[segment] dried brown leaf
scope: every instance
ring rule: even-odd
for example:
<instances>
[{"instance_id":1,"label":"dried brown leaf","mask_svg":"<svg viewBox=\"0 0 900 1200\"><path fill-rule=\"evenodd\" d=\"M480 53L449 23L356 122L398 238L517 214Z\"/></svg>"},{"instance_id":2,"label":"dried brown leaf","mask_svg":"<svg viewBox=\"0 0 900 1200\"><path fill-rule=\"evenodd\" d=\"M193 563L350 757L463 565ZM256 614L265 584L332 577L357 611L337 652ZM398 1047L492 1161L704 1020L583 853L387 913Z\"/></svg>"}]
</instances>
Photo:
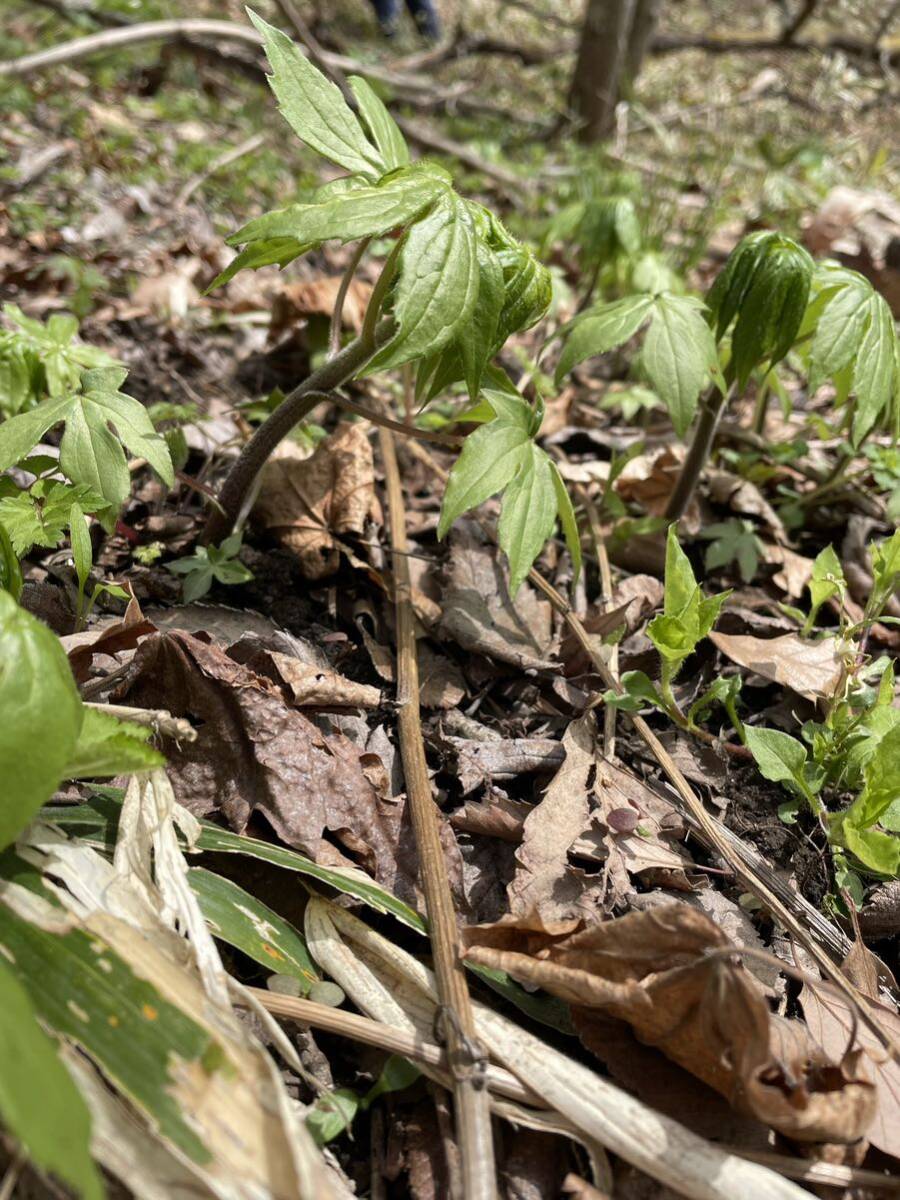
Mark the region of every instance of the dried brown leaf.
<instances>
[{"instance_id":1,"label":"dried brown leaf","mask_svg":"<svg viewBox=\"0 0 900 1200\"><path fill-rule=\"evenodd\" d=\"M442 635L467 650L476 652L522 669L551 669L557 665L549 658L551 644L551 609L527 583L522 584L514 602L510 597L508 587L508 569L498 550L486 544L470 523L461 523L452 536L447 585L442 600L443 613L440 626Z\"/></svg>"},{"instance_id":2,"label":"dried brown leaf","mask_svg":"<svg viewBox=\"0 0 900 1200\"><path fill-rule=\"evenodd\" d=\"M341 282L341 276L299 282L285 285L273 296L269 337L270 343L278 340L289 330L310 317L319 316L330 320L336 301ZM344 327L359 331L361 327L371 293L371 285L361 280L353 279L350 284L344 302L342 315Z\"/></svg>"},{"instance_id":3,"label":"dried brown leaf","mask_svg":"<svg viewBox=\"0 0 900 1200\"><path fill-rule=\"evenodd\" d=\"M320 579L334 573L339 563L339 550L334 537L346 534L362 534L367 518L375 509L374 462L371 445L362 425L344 423L331 435L320 443L309 458L294 442L284 441L262 471L259 495L254 508L254 518L258 525L297 555L301 569L307 578Z\"/></svg>"},{"instance_id":4,"label":"dried brown leaf","mask_svg":"<svg viewBox=\"0 0 900 1200\"><path fill-rule=\"evenodd\" d=\"M141 638L156 631L156 626L145 617L132 591L124 616L105 625L99 632L92 630L63 637L62 642L68 654L70 665L77 682L84 682L88 677L93 658L99 654L113 655L124 650L133 649Z\"/></svg>"},{"instance_id":5,"label":"dried brown leaf","mask_svg":"<svg viewBox=\"0 0 900 1200\"><path fill-rule=\"evenodd\" d=\"M574 1020L596 1009L629 1022L642 1042L652 1045L726 1097L733 1105L796 1140L850 1143L862 1137L872 1120L875 1107L875 1089L857 1070L856 1055L830 1061L809 1037L801 1022L787 1022L791 1037L776 1029L766 1001L755 979L733 959L711 954L734 946L713 920L687 905L675 903L587 927L580 920L544 924L536 915L463 930L466 958L507 971L524 983L540 986L572 1004Z\"/></svg>"},{"instance_id":6,"label":"dried brown leaf","mask_svg":"<svg viewBox=\"0 0 900 1200\"><path fill-rule=\"evenodd\" d=\"M844 673L842 645L838 639L829 637L816 641L809 641L794 633L772 638L760 638L749 635L730 635L713 631L709 636L718 649L734 662L766 679L780 684L813 701L820 698L830 698L835 694Z\"/></svg>"},{"instance_id":7,"label":"dried brown leaf","mask_svg":"<svg viewBox=\"0 0 900 1200\"><path fill-rule=\"evenodd\" d=\"M229 649L229 657L247 666L256 674L270 679L280 687L285 698L298 707L325 708L377 708L383 700L380 689L351 680L335 671L302 661L290 655L248 644L239 643Z\"/></svg>"},{"instance_id":8,"label":"dried brown leaf","mask_svg":"<svg viewBox=\"0 0 900 1200\"><path fill-rule=\"evenodd\" d=\"M253 814L263 815L281 839L322 864L347 864L347 854L387 886L409 895L416 876L416 861L402 820L403 806L382 798L367 777L361 751L342 735L325 735L305 715L285 703L277 688L206 642L179 631L148 638L139 648L116 698L144 707L165 707L177 716L191 715L201 728L195 743L170 746L166 765L179 802L199 817L220 812L234 830L244 832Z\"/></svg>"}]
</instances>

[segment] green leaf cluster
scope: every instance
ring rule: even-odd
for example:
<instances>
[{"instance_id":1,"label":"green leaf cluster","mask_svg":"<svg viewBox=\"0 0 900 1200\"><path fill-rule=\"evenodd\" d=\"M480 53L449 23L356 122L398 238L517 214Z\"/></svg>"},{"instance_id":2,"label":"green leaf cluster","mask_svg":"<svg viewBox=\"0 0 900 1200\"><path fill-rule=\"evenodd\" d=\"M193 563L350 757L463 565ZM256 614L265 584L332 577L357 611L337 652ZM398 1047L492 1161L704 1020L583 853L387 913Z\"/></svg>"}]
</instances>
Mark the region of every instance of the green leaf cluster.
<instances>
[{"instance_id":1,"label":"green leaf cluster","mask_svg":"<svg viewBox=\"0 0 900 1200\"><path fill-rule=\"evenodd\" d=\"M0 811L0 850L10 844L64 778L109 776L161 765L161 756L148 745L149 731L95 712L82 704L65 654L57 637L42 623L18 606L10 594L0 591L0 761L4 769L5 799Z\"/></svg>"},{"instance_id":2,"label":"green leaf cluster","mask_svg":"<svg viewBox=\"0 0 900 1200\"><path fill-rule=\"evenodd\" d=\"M791 239L774 232L759 231L747 235L733 250L709 292L707 300L718 341L734 325L731 342L731 368L739 389L744 388L753 370L765 362L771 368L785 357L795 342L807 309L815 264L808 252Z\"/></svg>"},{"instance_id":3,"label":"green leaf cluster","mask_svg":"<svg viewBox=\"0 0 900 1200\"><path fill-rule=\"evenodd\" d=\"M536 411L517 393L489 390L482 395L493 416L468 437L452 470L444 495L438 534L442 539L457 518L499 492L503 495L497 539L510 561L510 593L514 596L559 518L577 572L580 568L581 554L576 521L571 501L555 463L534 441L543 413Z\"/></svg>"},{"instance_id":4,"label":"green leaf cluster","mask_svg":"<svg viewBox=\"0 0 900 1200\"><path fill-rule=\"evenodd\" d=\"M215 283L226 282L238 269L276 262L281 265L329 240L348 242L400 232L401 241L389 260L385 284L396 271L389 299L396 327L393 338L371 359L365 370L386 369L421 359L417 387L427 399L461 379L475 399L486 365L512 332L528 327L545 312L550 300L550 276L527 249L514 240L490 212L456 195L448 172L428 161L412 163L402 132L366 81L356 76L348 80L359 110L358 118L339 89L321 74L286 36L251 11L250 16L261 35L272 72L269 79L283 115L301 140L348 173L317 190L310 202L294 204L251 221L229 240L244 249Z\"/></svg>"},{"instance_id":5,"label":"green leaf cluster","mask_svg":"<svg viewBox=\"0 0 900 1200\"><path fill-rule=\"evenodd\" d=\"M717 368L716 345L704 315L705 307L698 299L665 292L657 295L635 295L595 306L574 320L561 331L566 338L556 370L557 383L580 362L621 346L646 325L647 329L641 355L642 370L667 408L676 431L681 437L686 433L696 412L699 394Z\"/></svg>"},{"instance_id":6,"label":"green leaf cluster","mask_svg":"<svg viewBox=\"0 0 900 1200\"><path fill-rule=\"evenodd\" d=\"M78 320L70 314L57 313L50 316L46 324L25 315L17 305L8 303L3 306L3 316L14 329L0 334L0 416L10 416L33 407L45 397L55 398L76 387L83 370L114 366L116 360L103 350L84 343L78 338Z\"/></svg>"},{"instance_id":7,"label":"green leaf cluster","mask_svg":"<svg viewBox=\"0 0 900 1200\"><path fill-rule=\"evenodd\" d=\"M731 591L705 597L695 578L689 559L678 543L676 527L673 523L668 530L666 553L663 613L656 616L648 625L647 633L662 658L662 686L664 698L671 703L668 689L678 671L701 640L708 635Z\"/></svg>"},{"instance_id":8,"label":"green leaf cluster","mask_svg":"<svg viewBox=\"0 0 900 1200\"><path fill-rule=\"evenodd\" d=\"M348 1088L337 1089L321 1097L316 1103L306 1118L306 1125L318 1145L325 1145L348 1130L358 1112L367 1110L375 1100L382 1095L405 1090L419 1078L421 1071L415 1064L399 1055L390 1055L372 1087L362 1096Z\"/></svg>"},{"instance_id":9,"label":"green leaf cluster","mask_svg":"<svg viewBox=\"0 0 900 1200\"><path fill-rule=\"evenodd\" d=\"M184 576L183 595L185 603L191 603L207 594L214 581L227 585L235 585L248 582L253 579L253 574L238 558L242 540L241 533L235 533L218 546L198 546L192 555L183 557L165 565L168 570L177 575Z\"/></svg>"},{"instance_id":10,"label":"green leaf cluster","mask_svg":"<svg viewBox=\"0 0 900 1200\"><path fill-rule=\"evenodd\" d=\"M27 489L15 491L0 498L0 522L6 529L16 554L22 558L34 546L52 548L59 544L69 526L72 505L77 504L82 512L95 513L107 509L107 501L89 486L84 484L73 485L57 480L39 478Z\"/></svg>"},{"instance_id":11,"label":"green leaf cluster","mask_svg":"<svg viewBox=\"0 0 900 1200\"><path fill-rule=\"evenodd\" d=\"M817 274L818 296L815 308L819 313L812 339L809 360L809 387L812 394L829 378L834 381L839 393L856 395L852 424L852 441L857 446L877 424L887 423L900 433L900 347L892 314L887 302L864 276L846 268L825 263Z\"/></svg>"}]
</instances>

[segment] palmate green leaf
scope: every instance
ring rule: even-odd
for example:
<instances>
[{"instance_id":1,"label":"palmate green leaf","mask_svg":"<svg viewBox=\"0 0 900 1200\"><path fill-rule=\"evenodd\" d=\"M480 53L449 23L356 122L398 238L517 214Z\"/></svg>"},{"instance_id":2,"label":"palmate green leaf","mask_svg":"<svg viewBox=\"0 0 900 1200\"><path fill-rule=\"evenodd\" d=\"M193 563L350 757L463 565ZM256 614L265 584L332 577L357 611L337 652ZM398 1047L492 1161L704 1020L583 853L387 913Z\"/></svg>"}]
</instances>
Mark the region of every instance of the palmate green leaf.
<instances>
[{"instance_id":1,"label":"palmate green leaf","mask_svg":"<svg viewBox=\"0 0 900 1200\"><path fill-rule=\"evenodd\" d=\"M498 323L498 339L502 342L514 333L529 329L545 315L552 298L552 283L549 271L541 264L526 246L516 242L507 233L495 218L492 223L494 230L501 229L503 238L495 238L494 246L504 273L504 303Z\"/></svg>"},{"instance_id":2,"label":"palmate green leaf","mask_svg":"<svg viewBox=\"0 0 900 1200\"><path fill-rule=\"evenodd\" d=\"M57 786L72 755L83 721L83 709L68 662L58 638L44 625L15 603L10 594L0 591L0 761L3 778L3 800L0 806L0 849L5 848L28 823Z\"/></svg>"},{"instance_id":3,"label":"palmate green leaf","mask_svg":"<svg viewBox=\"0 0 900 1200\"><path fill-rule=\"evenodd\" d=\"M17 554L24 555L34 546L56 547L62 539L65 530L69 525L70 510L73 503L77 503L83 512L96 512L107 507L105 499L86 485L72 486L60 481L38 480L30 489L0 500L0 521L6 529Z\"/></svg>"},{"instance_id":4,"label":"palmate green leaf","mask_svg":"<svg viewBox=\"0 0 900 1200\"><path fill-rule=\"evenodd\" d=\"M495 252L481 240L476 240L476 253L478 265L478 288L477 297L469 320L460 331L457 342L466 384L470 399L474 402L478 396L485 368L493 355L499 349L498 327L505 300L505 291L503 269Z\"/></svg>"},{"instance_id":5,"label":"palmate green leaf","mask_svg":"<svg viewBox=\"0 0 900 1200\"><path fill-rule=\"evenodd\" d=\"M572 561L574 578L576 582L580 575L582 564L582 556L580 536L575 513L571 498L555 462L550 460L551 473L556 496L560 524Z\"/></svg>"},{"instance_id":6,"label":"palmate green leaf","mask_svg":"<svg viewBox=\"0 0 900 1200\"><path fill-rule=\"evenodd\" d=\"M304 996L321 975L308 952L304 938L290 923L255 897L230 880L203 868L190 868L188 881L199 902L204 916L214 936L238 949L274 973L291 976L297 980Z\"/></svg>"},{"instance_id":7,"label":"palmate green leaf","mask_svg":"<svg viewBox=\"0 0 900 1200\"><path fill-rule=\"evenodd\" d=\"M83 343L78 338L78 320L70 314L53 313L45 324L35 319L27 317L16 304L3 304L3 315L18 328L16 336L40 361L40 383L50 397L55 398L76 387L83 370L117 365L116 360L103 350Z\"/></svg>"},{"instance_id":8,"label":"palmate green leaf","mask_svg":"<svg viewBox=\"0 0 900 1200\"><path fill-rule=\"evenodd\" d=\"M874 292L870 301L871 317L869 326L861 341L853 375L853 387L857 400L852 429L852 440L857 446L890 408L892 398L900 389L900 365L898 361L898 346L893 317L885 298Z\"/></svg>"},{"instance_id":9,"label":"palmate green leaf","mask_svg":"<svg viewBox=\"0 0 900 1200\"><path fill-rule=\"evenodd\" d=\"M278 100L280 111L300 139L323 156L351 173L366 175L376 180L388 169L381 155L367 139L355 115L344 99L339 88L325 77L284 33L270 25L249 8L248 15L262 37L265 52L273 73L267 78Z\"/></svg>"},{"instance_id":10,"label":"palmate green leaf","mask_svg":"<svg viewBox=\"0 0 900 1200\"><path fill-rule=\"evenodd\" d=\"M532 443L529 430L521 425L499 418L482 426L467 437L458 459L453 465L444 495L437 537L442 539L457 518L504 489L509 483L529 454Z\"/></svg>"},{"instance_id":11,"label":"palmate green leaf","mask_svg":"<svg viewBox=\"0 0 900 1200\"><path fill-rule=\"evenodd\" d=\"M366 80L358 76L349 76L348 82L358 104L359 109L373 142L377 148L386 172L408 165L410 159L409 148L401 131L380 98L376 94Z\"/></svg>"},{"instance_id":12,"label":"palmate green leaf","mask_svg":"<svg viewBox=\"0 0 900 1200\"><path fill-rule=\"evenodd\" d=\"M862 276L846 269L832 269L821 272L822 288L816 303L822 309L814 328L809 363L809 389L814 394L825 380L833 376L853 360L871 320L872 312L870 301L872 294L871 284Z\"/></svg>"},{"instance_id":13,"label":"palmate green leaf","mask_svg":"<svg viewBox=\"0 0 900 1200\"><path fill-rule=\"evenodd\" d=\"M6 962L0 957L0 1117L5 1128L18 1140L29 1160L68 1185L84 1200L102 1200L104 1190L100 1176L90 1157L90 1114L70 1075L60 1061L52 1041L39 1027L30 999Z\"/></svg>"},{"instance_id":14,"label":"palmate green leaf","mask_svg":"<svg viewBox=\"0 0 900 1200\"><path fill-rule=\"evenodd\" d=\"M85 707L83 711L83 720L77 741L63 770L62 777L68 779L108 778L163 766L165 761L163 756L149 744L151 733L149 728L120 720L108 713Z\"/></svg>"},{"instance_id":15,"label":"palmate green leaf","mask_svg":"<svg viewBox=\"0 0 900 1200\"><path fill-rule=\"evenodd\" d=\"M444 191L430 211L408 230L400 255L399 278L394 290L394 316L398 327L396 335L368 364L366 372L395 367L427 353L432 353L452 341L471 316L478 295L479 274L474 223L466 204L451 191Z\"/></svg>"},{"instance_id":16,"label":"palmate green leaf","mask_svg":"<svg viewBox=\"0 0 900 1200\"><path fill-rule=\"evenodd\" d=\"M165 440L154 428L145 408L136 400L118 390L128 374L124 368L108 367L85 371L81 377L81 389L56 399L45 401L29 412L19 414L0 425L0 472L7 469L26 455L50 428L64 420L65 428L60 444L60 467L72 482L86 485L105 499L108 504L118 509L130 492L130 476L122 444L135 456L145 458L164 482L170 485L175 481L172 462Z\"/></svg>"},{"instance_id":17,"label":"palmate green leaf","mask_svg":"<svg viewBox=\"0 0 900 1200\"><path fill-rule=\"evenodd\" d=\"M716 364L716 352L714 340L703 314L704 304L692 297L661 294L653 299L653 316L643 343L642 362L653 387L666 405L676 433L682 438L687 431L696 411L699 394Z\"/></svg>"},{"instance_id":18,"label":"palmate green leaf","mask_svg":"<svg viewBox=\"0 0 900 1200\"><path fill-rule=\"evenodd\" d=\"M229 245L288 239L307 248L329 240L347 242L370 236L385 234L418 218L440 197L448 194L447 181L425 164L416 164L380 184L359 184L348 190L315 198L313 202L296 204L263 215L244 226L228 239Z\"/></svg>"},{"instance_id":19,"label":"palmate green leaf","mask_svg":"<svg viewBox=\"0 0 900 1200\"><path fill-rule=\"evenodd\" d=\"M698 586L689 558L681 547L677 535L677 526L674 522L668 526L667 537L664 582L664 615L669 616L680 616L696 597Z\"/></svg>"},{"instance_id":20,"label":"palmate green leaf","mask_svg":"<svg viewBox=\"0 0 900 1200\"><path fill-rule=\"evenodd\" d=\"M510 563L510 594L513 598L554 528L557 514L557 497L550 461L546 453L530 441L516 473L504 492L498 530L498 540Z\"/></svg>"},{"instance_id":21,"label":"palmate green leaf","mask_svg":"<svg viewBox=\"0 0 900 1200\"><path fill-rule=\"evenodd\" d=\"M572 368L588 358L605 353L621 345L636 333L649 317L653 303L652 297L645 295L635 295L595 307L571 324L556 370L555 377L557 385Z\"/></svg>"}]
</instances>

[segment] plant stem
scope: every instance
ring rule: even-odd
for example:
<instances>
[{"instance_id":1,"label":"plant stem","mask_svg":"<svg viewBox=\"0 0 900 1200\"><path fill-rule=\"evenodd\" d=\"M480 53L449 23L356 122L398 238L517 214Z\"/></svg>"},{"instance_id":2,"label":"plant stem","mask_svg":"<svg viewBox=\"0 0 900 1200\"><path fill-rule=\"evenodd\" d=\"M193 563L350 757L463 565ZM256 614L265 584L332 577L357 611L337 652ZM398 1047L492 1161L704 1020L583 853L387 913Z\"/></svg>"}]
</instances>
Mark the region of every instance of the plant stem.
<instances>
[{"instance_id":1,"label":"plant stem","mask_svg":"<svg viewBox=\"0 0 900 1200\"><path fill-rule=\"evenodd\" d=\"M457 1139L460 1147L464 1200L495 1200L496 1188L489 1096L485 1083L486 1055L476 1038L474 1017L459 949L456 919L440 835L438 811L432 793L425 755L419 708L419 682L406 531L406 516L399 468L392 432L381 428L379 437L387 487L395 594L396 629L398 658L397 669L398 732L409 807L419 859L419 874L425 898L438 992L452 1075Z\"/></svg>"},{"instance_id":2,"label":"plant stem","mask_svg":"<svg viewBox=\"0 0 900 1200\"><path fill-rule=\"evenodd\" d=\"M457 435L421 429L413 425L392 419L364 405L360 404L337 392L327 394L320 394L317 402L330 402L340 409L363 418L375 425L392 431L404 437L433 443L457 450L461 448L465 439Z\"/></svg>"},{"instance_id":3,"label":"plant stem","mask_svg":"<svg viewBox=\"0 0 900 1200\"><path fill-rule=\"evenodd\" d=\"M334 358L340 351L343 312L345 300L356 271L363 256L371 241L371 237L366 237L358 245L341 279L335 301L330 323L329 338L329 359Z\"/></svg>"},{"instance_id":4,"label":"plant stem","mask_svg":"<svg viewBox=\"0 0 900 1200\"><path fill-rule=\"evenodd\" d=\"M231 532L239 516L245 500L260 470L278 445L321 399L322 393L331 392L356 374L380 346L390 338L395 328L393 320L388 318L379 322L367 333L365 329L362 334L290 392L281 404L254 433L232 467L219 494L221 509L210 512L202 536L203 544L218 544Z\"/></svg>"},{"instance_id":5,"label":"plant stem","mask_svg":"<svg viewBox=\"0 0 900 1200\"><path fill-rule=\"evenodd\" d=\"M677 521L682 517L692 497L701 473L709 456L718 422L730 392L730 387L724 394L714 387L709 389L702 402L693 438L678 479L669 499L665 514L667 521Z\"/></svg>"}]
</instances>

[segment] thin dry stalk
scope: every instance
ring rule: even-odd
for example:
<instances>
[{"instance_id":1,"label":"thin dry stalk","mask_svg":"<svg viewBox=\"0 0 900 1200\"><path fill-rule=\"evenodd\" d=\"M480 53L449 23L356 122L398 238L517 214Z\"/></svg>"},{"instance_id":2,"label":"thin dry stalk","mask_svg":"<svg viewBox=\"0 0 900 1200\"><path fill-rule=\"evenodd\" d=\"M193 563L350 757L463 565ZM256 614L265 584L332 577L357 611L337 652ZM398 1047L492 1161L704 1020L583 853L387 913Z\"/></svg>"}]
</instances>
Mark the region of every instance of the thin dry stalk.
<instances>
[{"instance_id":1,"label":"thin dry stalk","mask_svg":"<svg viewBox=\"0 0 900 1200\"><path fill-rule=\"evenodd\" d=\"M149 727L157 734L186 742L194 742L198 733L187 719L174 716L166 710L147 709L95 702L86 702L85 706L122 720Z\"/></svg>"},{"instance_id":2,"label":"thin dry stalk","mask_svg":"<svg viewBox=\"0 0 900 1200\"><path fill-rule=\"evenodd\" d=\"M398 729L409 806L419 858L420 874L426 904L443 1025L452 1072L456 1130L462 1162L464 1200L493 1200L496 1194L489 1097L484 1079L487 1057L476 1037L473 1011L459 951L456 920L440 836L438 812L431 791L419 713L419 682L406 531L405 505L393 434L381 427L379 438L386 479L394 577L398 655L397 674Z\"/></svg>"},{"instance_id":3,"label":"thin dry stalk","mask_svg":"<svg viewBox=\"0 0 900 1200\"><path fill-rule=\"evenodd\" d=\"M599 565L601 585L601 605L604 612L610 612L613 607L612 597L613 587L611 569L598 511L585 489L582 489L582 497ZM615 754L616 709L612 706L605 706L604 713L603 745L604 757L610 760ZM611 646L610 663L610 671L618 677L618 644Z\"/></svg>"}]
</instances>

